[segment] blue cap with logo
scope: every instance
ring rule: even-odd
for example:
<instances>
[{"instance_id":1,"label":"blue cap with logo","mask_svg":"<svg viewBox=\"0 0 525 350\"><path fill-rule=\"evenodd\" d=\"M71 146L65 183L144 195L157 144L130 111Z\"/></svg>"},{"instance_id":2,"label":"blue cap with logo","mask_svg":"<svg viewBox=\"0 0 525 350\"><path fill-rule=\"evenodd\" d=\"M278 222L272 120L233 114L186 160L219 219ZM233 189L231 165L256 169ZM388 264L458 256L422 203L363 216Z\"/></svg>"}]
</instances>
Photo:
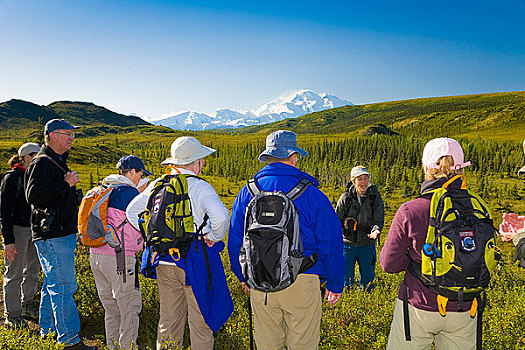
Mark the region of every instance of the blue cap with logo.
<instances>
[{"instance_id":1,"label":"blue cap with logo","mask_svg":"<svg viewBox=\"0 0 525 350\"><path fill-rule=\"evenodd\" d=\"M143 170L144 172L145 173L149 175L154 175L152 173L145 169L145 166L143 162L139 157L133 155L129 155L124 157L123 157L118 161L117 165L117 169L130 169Z\"/></svg>"},{"instance_id":2,"label":"blue cap with logo","mask_svg":"<svg viewBox=\"0 0 525 350\"><path fill-rule=\"evenodd\" d=\"M71 130L81 128L78 126L74 126L64 119L52 119L47 122L45 126L45 134L48 135L52 132L56 131L57 130Z\"/></svg>"},{"instance_id":3,"label":"blue cap with logo","mask_svg":"<svg viewBox=\"0 0 525 350\"><path fill-rule=\"evenodd\" d=\"M295 153L299 153L303 157L307 156L308 152L298 147L296 139L296 134L290 131L283 130L279 130L270 134L266 139L266 149L260 154L258 159L261 161L266 161L266 156L271 156L279 159L283 159L288 157Z\"/></svg>"}]
</instances>

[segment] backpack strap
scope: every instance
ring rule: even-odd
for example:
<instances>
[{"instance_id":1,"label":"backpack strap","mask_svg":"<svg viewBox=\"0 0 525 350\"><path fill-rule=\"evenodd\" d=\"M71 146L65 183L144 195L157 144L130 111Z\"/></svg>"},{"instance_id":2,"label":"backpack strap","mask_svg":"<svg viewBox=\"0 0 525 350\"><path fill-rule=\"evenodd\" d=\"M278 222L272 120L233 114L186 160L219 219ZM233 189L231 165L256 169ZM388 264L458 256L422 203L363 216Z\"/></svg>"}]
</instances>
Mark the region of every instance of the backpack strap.
<instances>
[{"instance_id":1,"label":"backpack strap","mask_svg":"<svg viewBox=\"0 0 525 350\"><path fill-rule=\"evenodd\" d=\"M258 185L255 179L254 178L247 181L247 188L251 195L254 197L261 192L261 190Z\"/></svg>"},{"instance_id":2,"label":"backpack strap","mask_svg":"<svg viewBox=\"0 0 525 350\"><path fill-rule=\"evenodd\" d=\"M120 246L115 247L116 266L116 271L119 276L121 274L123 278L123 282L126 283L126 274L125 257L125 253L124 230L124 225L128 222L127 218L116 228L116 232L118 236L118 231L121 230L121 242Z\"/></svg>"},{"instance_id":3,"label":"backpack strap","mask_svg":"<svg viewBox=\"0 0 525 350\"><path fill-rule=\"evenodd\" d=\"M42 154L37 156L33 157L35 158L46 158L48 159L61 170L65 173L67 173L67 172L56 160L49 156L45 154Z\"/></svg>"},{"instance_id":4,"label":"backpack strap","mask_svg":"<svg viewBox=\"0 0 525 350\"><path fill-rule=\"evenodd\" d=\"M208 214L206 213L205 213L202 224L198 227L197 227L195 223L196 229L196 233L197 241L195 245L196 251L197 254L198 252L198 245L200 240L202 248L202 249L207 270L208 282L208 286L210 291L214 290L213 289L211 268L208 255L207 246L204 239L204 235L202 234L202 230L203 230L209 218Z\"/></svg>"},{"instance_id":5,"label":"backpack strap","mask_svg":"<svg viewBox=\"0 0 525 350\"><path fill-rule=\"evenodd\" d=\"M290 191L286 193L286 196L292 200L292 201L301 196L306 189L308 185L312 184L312 182L304 178L302 178Z\"/></svg>"}]
</instances>

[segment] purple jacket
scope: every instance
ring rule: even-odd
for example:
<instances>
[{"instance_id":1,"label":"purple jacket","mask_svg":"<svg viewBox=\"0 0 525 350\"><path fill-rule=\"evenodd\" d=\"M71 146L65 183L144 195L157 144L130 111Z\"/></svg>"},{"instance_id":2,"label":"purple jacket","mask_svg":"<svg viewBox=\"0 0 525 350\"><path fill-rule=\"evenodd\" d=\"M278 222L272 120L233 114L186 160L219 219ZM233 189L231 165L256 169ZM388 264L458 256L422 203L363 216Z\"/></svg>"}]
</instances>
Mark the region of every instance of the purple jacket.
<instances>
[{"instance_id":1,"label":"purple jacket","mask_svg":"<svg viewBox=\"0 0 525 350\"><path fill-rule=\"evenodd\" d=\"M380 254L380 264L384 271L388 273L398 273L404 271L407 264L407 252L414 261L418 262L422 262L421 253L426 237L429 222L430 206L432 195L430 194L424 195L401 205L396 214L393 220L384 245ZM413 306L419 309L427 311L438 311L436 295L417 278L407 272L406 278L408 297L408 302ZM439 187L448 179L440 179L433 181L427 181L423 183L422 188L423 193L428 190ZM449 301L447 305L447 312L453 312L457 311L457 302L453 301ZM398 298L403 300L403 289L401 284L398 294ZM468 311L471 306L471 302L465 302L463 309ZM449 187L454 186L453 182Z\"/></svg>"}]
</instances>

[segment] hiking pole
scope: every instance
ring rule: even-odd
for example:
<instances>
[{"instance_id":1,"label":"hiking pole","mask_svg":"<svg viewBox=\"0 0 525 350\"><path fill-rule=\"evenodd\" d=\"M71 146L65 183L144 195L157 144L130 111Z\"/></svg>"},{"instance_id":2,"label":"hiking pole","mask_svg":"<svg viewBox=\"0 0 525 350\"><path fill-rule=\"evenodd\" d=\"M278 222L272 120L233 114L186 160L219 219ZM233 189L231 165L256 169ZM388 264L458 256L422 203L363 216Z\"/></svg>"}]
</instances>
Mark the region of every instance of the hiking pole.
<instances>
[{"instance_id":1,"label":"hiking pole","mask_svg":"<svg viewBox=\"0 0 525 350\"><path fill-rule=\"evenodd\" d=\"M248 294L247 304L249 316L249 327L250 345L250 350L254 350L253 328L252 309L251 304L251 300L249 295Z\"/></svg>"}]
</instances>

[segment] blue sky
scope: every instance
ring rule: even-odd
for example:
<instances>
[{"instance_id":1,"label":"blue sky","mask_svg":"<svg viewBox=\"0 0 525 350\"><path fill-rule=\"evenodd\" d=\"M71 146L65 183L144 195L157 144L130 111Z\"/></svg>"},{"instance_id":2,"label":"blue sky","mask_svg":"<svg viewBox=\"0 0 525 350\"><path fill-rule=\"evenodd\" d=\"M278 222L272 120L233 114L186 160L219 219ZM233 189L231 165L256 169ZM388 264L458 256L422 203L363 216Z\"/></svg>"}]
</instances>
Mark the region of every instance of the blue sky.
<instances>
[{"instance_id":1,"label":"blue sky","mask_svg":"<svg viewBox=\"0 0 525 350\"><path fill-rule=\"evenodd\" d=\"M495 1L300 1L156 1L0 0L0 102L15 98L46 105L57 100L89 101L117 112L157 119L164 115L184 110L212 113L216 108L254 109L286 92L306 88L335 95L358 104L424 97L521 90L525 90L525 0Z\"/></svg>"}]
</instances>

